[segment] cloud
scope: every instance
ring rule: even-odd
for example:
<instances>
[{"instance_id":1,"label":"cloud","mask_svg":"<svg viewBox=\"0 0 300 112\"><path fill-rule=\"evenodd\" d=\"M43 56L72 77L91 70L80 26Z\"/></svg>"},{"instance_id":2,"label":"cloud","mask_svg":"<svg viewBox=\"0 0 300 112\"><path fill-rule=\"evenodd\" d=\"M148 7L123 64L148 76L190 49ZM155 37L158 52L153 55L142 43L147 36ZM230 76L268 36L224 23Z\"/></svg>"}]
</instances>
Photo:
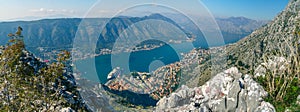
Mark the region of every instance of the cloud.
<instances>
[{"instance_id":1,"label":"cloud","mask_svg":"<svg viewBox=\"0 0 300 112\"><path fill-rule=\"evenodd\" d=\"M42 8L38 9L31 9L30 12L38 13L43 14L73 14L76 12L74 10L60 9L51 9Z\"/></svg>"}]
</instances>

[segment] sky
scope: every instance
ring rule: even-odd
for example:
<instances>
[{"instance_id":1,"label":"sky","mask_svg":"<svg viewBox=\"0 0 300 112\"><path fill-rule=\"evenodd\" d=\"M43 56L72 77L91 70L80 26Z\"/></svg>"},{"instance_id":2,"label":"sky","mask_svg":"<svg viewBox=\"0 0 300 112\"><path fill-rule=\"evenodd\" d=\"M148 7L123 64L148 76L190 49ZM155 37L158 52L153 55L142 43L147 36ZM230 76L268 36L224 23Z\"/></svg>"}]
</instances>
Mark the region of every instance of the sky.
<instances>
[{"instance_id":1,"label":"sky","mask_svg":"<svg viewBox=\"0 0 300 112\"><path fill-rule=\"evenodd\" d=\"M0 21L27 20L31 20L45 18L56 18L69 17L67 18L75 17L79 18L88 17L105 17L121 10L123 10L136 4L149 3L155 3L173 7L175 8L179 7L186 8L191 14L195 13L199 14L202 11L197 10L196 11L197 7L205 6L214 16L218 17L222 17L241 16L253 19L262 20L270 20L273 18L285 8L288 3L288 0L0 0ZM141 12L146 12L150 10L155 10L152 8L136 8Z\"/></svg>"}]
</instances>

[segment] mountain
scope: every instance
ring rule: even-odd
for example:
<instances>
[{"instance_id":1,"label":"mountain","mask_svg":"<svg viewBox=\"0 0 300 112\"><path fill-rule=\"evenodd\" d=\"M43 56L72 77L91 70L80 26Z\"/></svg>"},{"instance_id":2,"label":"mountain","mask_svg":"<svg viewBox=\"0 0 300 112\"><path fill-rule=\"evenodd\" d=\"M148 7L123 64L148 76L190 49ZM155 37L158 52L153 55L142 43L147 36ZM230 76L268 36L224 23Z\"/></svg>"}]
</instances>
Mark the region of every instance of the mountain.
<instances>
[{"instance_id":1,"label":"mountain","mask_svg":"<svg viewBox=\"0 0 300 112\"><path fill-rule=\"evenodd\" d=\"M100 48L112 48L113 45L118 38L120 39L118 40L133 41L147 39L154 38L152 39L165 40L161 38L165 38L166 41L171 39L178 40L177 35L182 35L178 37L184 37L186 32L176 23L172 20L160 14L150 14L152 15L141 17L127 17L125 16L112 18L112 19L108 21L100 35L97 46ZM181 33L173 27L180 29L178 30L183 31L184 35L180 34ZM167 25L172 25L175 27L169 26ZM165 22L169 23L170 24L166 24ZM155 21L155 20L159 20L160 21Z\"/></svg>"},{"instance_id":2,"label":"mountain","mask_svg":"<svg viewBox=\"0 0 300 112\"><path fill-rule=\"evenodd\" d=\"M273 21L256 30L248 36L236 43L214 49L222 49L214 54L214 58L212 57L207 61L199 65L195 71L197 75L188 82L190 83L198 82L198 85L202 85L217 73L223 71L229 67L237 67L242 74L249 74L268 92L268 96L263 99L265 99L275 106L277 111L284 111L288 110L299 111L299 105L296 104L298 95L300 95L299 82L300 66L299 62L300 58L300 38L299 22L300 0L291 0L286 9L279 14ZM222 61L223 58L225 63L217 63Z\"/></svg>"},{"instance_id":3,"label":"mountain","mask_svg":"<svg viewBox=\"0 0 300 112\"><path fill-rule=\"evenodd\" d=\"M73 19L49 19L34 21L26 21L8 22L4 22L0 23L0 40L0 44L4 45L8 41L7 34L11 32L15 32L17 28L17 26L22 26L23 30L24 28L23 35L27 35L24 39L25 43L26 43L27 47L50 47L54 46L59 47L70 47L71 44L76 33L78 24L80 23L81 19L75 19L77 18Z\"/></svg>"},{"instance_id":4,"label":"mountain","mask_svg":"<svg viewBox=\"0 0 300 112\"><path fill-rule=\"evenodd\" d=\"M243 17L232 17L224 18L217 17L215 20L219 26L225 42L226 44L231 43L237 42L239 40L247 36L257 29L268 23L270 21L262 20L255 20ZM186 17L182 15L168 13L163 14L165 15L173 20L178 24L183 27L186 31L190 31L193 34L201 38L204 38L202 34L198 30L197 26L191 21ZM194 17L197 18L201 19L201 17ZM205 30L207 29L202 29ZM204 39L199 39L202 40Z\"/></svg>"},{"instance_id":5,"label":"mountain","mask_svg":"<svg viewBox=\"0 0 300 112\"><path fill-rule=\"evenodd\" d=\"M233 66L238 66L242 73L252 73L259 64L264 62L264 57L277 54L280 52L282 56L287 56L292 53L291 48L297 49L296 46L299 42L299 37L296 35L299 29L299 20L298 16L299 16L298 12L299 8L296 8L300 5L298 0L294 1L294 0L289 3L289 4L284 11L283 11L276 17L272 21L260 28L259 28L249 35L237 42L226 46L222 47L225 52L215 54L220 57L226 57L227 61L226 65L230 67ZM205 65L209 65L209 60ZM220 69L219 73L222 70Z\"/></svg>"},{"instance_id":6,"label":"mountain","mask_svg":"<svg viewBox=\"0 0 300 112\"><path fill-rule=\"evenodd\" d=\"M6 38L8 33L14 32L17 26L22 26L24 30L22 35L26 35L24 40L28 48L46 47L55 48L67 48L72 47L72 43L74 39L80 23L87 25L85 29L80 29L84 31L79 31L79 34L81 34L81 39L79 39L83 42L89 40L85 37L92 36L90 37L99 36L98 44L97 45L98 49L112 47L116 39L120 35L124 37L132 36L141 39L141 37L145 38L154 37L167 37L171 39L174 38L173 35L191 36L188 34L191 33L194 35L203 35L199 32L189 23L185 23L188 21L179 21L179 17L175 17L168 15L164 16L160 14L150 14L152 15L141 17L132 17L124 16L116 17L111 19L107 18L90 18L84 19L86 23L81 23L83 19L75 18L53 19L47 19L32 21L0 22L0 44L2 45L6 44L8 38ZM234 42L238 40L251 33L255 29L267 22L256 21L245 18L239 17L234 18L224 18L226 19L216 18L219 24L223 34L226 43ZM170 26L170 24L182 31L189 35L183 35L179 32ZM98 32L102 34L95 33L100 26L104 27L102 32ZM158 20L163 21L168 23L160 24L164 22L150 21L153 20ZM132 34L127 34L122 31L135 32ZM129 27L132 27L132 29L125 29ZM166 18L170 16L173 19ZM137 27L130 26L134 24ZM136 25L137 22L140 25ZM146 22L142 21L149 20ZM147 28L147 26L151 28Z\"/></svg>"},{"instance_id":7,"label":"mountain","mask_svg":"<svg viewBox=\"0 0 300 112\"><path fill-rule=\"evenodd\" d=\"M235 59L240 62L235 63L234 65L243 65L243 68L245 68L245 73L248 73L256 67L258 63L263 63L264 59L262 58L273 55L278 55L285 56L292 55L292 48L297 49L296 46L298 44L299 40L297 33L299 30L299 13L298 15L299 7L299 1L295 0L292 0L285 10L278 15L273 21L261 28L255 31L244 39L226 48L228 57L231 59Z\"/></svg>"},{"instance_id":8,"label":"mountain","mask_svg":"<svg viewBox=\"0 0 300 112\"><path fill-rule=\"evenodd\" d=\"M72 47L72 43L77 31L78 27L82 20L77 18L68 18L66 19L47 19L35 21L26 21L8 22L4 22L0 23L0 39L0 44L4 45L8 39L6 35L10 32L14 32L16 28L15 26L22 26L24 30L22 35L26 35L24 41L28 47L52 47L54 46L58 48ZM181 29L174 21L159 14L152 14L152 15L141 17L116 17L111 19L105 18L92 18L84 19L85 21L84 25L88 25L92 27L97 26L101 27L101 26L105 25L104 28L99 37L98 43L98 47L101 48L112 46L113 42L121 35L122 31L129 27L135 23L142 21L149 20L159 20L167 22ZM167 32L167 29L160 29L159 28L160 32L165 32L159 35L155 34L153 27L152 30L145 30L141 31L143 35L147 34L152 36L167 36L172 34L170 33L177 34L174 32ZM82 33L78 32L86 36L98 36L89 33L98 29L93 28L91 29L87 29ZM84 37L81 41L86 41Z\"/></svg>"},{"instance_id":9,"label":"mountain","mask_svg":"<svg viewBox=\"0 0 300 112\"><path fill-rule=\"evenodd\" d=\"M264 21L254 20L243 17L231 17L227 18L216 18L216 20L221 30L223 36L226 37L225 40L226 43L232 43L236 42L241 39L247 36L253 32L255 30L261 27L269 22L270 21Z\"/></svg>"}]
</instances>

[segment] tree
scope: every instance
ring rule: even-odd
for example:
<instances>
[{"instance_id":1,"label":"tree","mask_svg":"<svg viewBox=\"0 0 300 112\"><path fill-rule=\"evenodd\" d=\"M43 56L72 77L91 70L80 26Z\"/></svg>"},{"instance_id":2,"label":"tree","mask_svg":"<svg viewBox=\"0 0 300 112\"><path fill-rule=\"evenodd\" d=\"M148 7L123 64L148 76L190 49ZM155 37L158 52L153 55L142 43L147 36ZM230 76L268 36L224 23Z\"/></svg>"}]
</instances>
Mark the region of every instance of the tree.
<instances>
[{"instance_id":1,"label":"tree","mask_svg":"<svg viewBox=\"0 0 300 112\"><path fill-rule=\"evenodd\" d=\"M66 51L62 51L57 57L56 62L53 62L48 65L42 62L37 59L26 50L21 34L22 28L18 26L18 30L15 35L11 33L7 35L11 38L0 56L0 110L5 111L36 111L49 110L54 105L64 107L70 107L78 111L83 111L86 109L78 103L72 104L65 100L61 92L65 85L63 76L66 66L67 62L70 58L70 52ZM73 94L79 96L78 90L77 92L75 87L71 87L73 88L68 88ZM43 67L36 71L35 66Z\"/></svg>"}]
</instances>

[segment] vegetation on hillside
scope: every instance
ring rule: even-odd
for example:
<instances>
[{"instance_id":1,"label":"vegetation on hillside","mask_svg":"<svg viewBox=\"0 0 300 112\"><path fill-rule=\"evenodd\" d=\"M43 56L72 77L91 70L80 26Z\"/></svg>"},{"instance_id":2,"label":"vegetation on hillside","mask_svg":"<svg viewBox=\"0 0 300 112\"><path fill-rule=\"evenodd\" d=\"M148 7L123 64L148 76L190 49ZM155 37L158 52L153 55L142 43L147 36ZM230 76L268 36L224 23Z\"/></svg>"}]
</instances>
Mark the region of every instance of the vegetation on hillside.
<instances>
[{"instance_id":1,"label":"vegetation on hillside","mask_svg":"<svg viewBox=\"0 0 300 112\"><path fill-rule=\"evenodd\" d=\"M297 100L297 96L300 95L300 81L299 77L300 73L300 48L299 44L300 40L296 41L298 40L300 36L299 21L298 24L294 33L294 39L296 38L296 40L289 39L287 38L285 41L287 48L285 51L281 49L273 50L269 54L265 54L263 57L264 63L267 63L268 60L270 60L271 56L280 56L285 58L287 63L282 66L283 67L275 66L278 68L272 69L267 69L265 77L258 77L257 79L262 85L269 94L266 100L270 102L275 106L278 111L285 111L285 109L289 109L293 111L300 111L300 105L296 104Z\"/></svg>"},{"instance_id":2,"label":"vegetation on hillside","mask_svg":"<svg viewBox=\"0 0 300 112\"><path fill-rule=\"evenodd\" d=\"M264 77L261 76L257 78L258 82L262 85L269 94L266 100L270 102L275 106L278 111L283 111L288 108L300 110L299 105L295 105L297 99L296 99L300 92L300 86L299 88L300 83L298 75L300 74L299 69L300 71L299 58L300 60L299 55L297 50L297 55L291 54L291 55L287 57L287 62L290 64L285 64L284 67L282 66L275 69L267 68L266 66L266 73ZM267 64L267 60L269 60L269 58L265 57L264 58ZM274 53L276 53L275 50Z\"/></svg>"},{"instance_id":3,"label":"vegetation on hillside","mask_svg":"<svg viewBox=\"0 0 300 112\"><path fill-rule=\"evenodd\" d=\"M261 72L266 77L257 77L256 81L261 82L260 83L269 94L265 100L273 104L277 111L285 111L288 109L292 111L300 111L299 105L300 85L299 74L300 76L300 50L299 46L300 42L300 25L299 23L300 17L298 12L300 11L300 0L291 0L289 4L284 11L281 12L273 21L259 29L255 31L251 34L245 38L234 44L222 47L227 51L218 53L216 56L223 57L227 57L227 64L226 68L232 67L236 67L244 74L250 74L256 77L257 72ZM210 68L213 63L212 58L205 63L200 65L201 71L199 78L199 85L203 84L211 77L215 74L211 69L216 70L220 70L223 68L221 67ZM262 65L263 71L258 70ZM280 64L282 60L285 64L281 65Z\"/></svg>"},{"instance_id":4,"label":"vegetation on hillside","mask_svg":"<svg viewBox=\"0 0 300 112\"><path fill-rule=\"evenodd\" d=\"M75 110L82 111L86 109L78 103L74 103L72 104L65 100L65 99L61 93L61 89L65 86L63 83L64 78L63 75L65 66L66 68L65 62L70 58L70 52L65 51L58 55L57 62L54 62L48 65L36 59L29 59L28 54L29 52L26 51L24 43L21 34L16 33L7 35L11 38L6 46L2 49L2 53L0 53L0 110L5 111L40 111L44 110L48 111L52 109L60 107L60 108L69 107ZM72 88L74 90L68 90L79 97L79 95L76 91L76 87ZM37 67L42 67L41 69L37 70L36 66ZM31 65L33 62L34 66Z\"/></svg>"}]
</instances>

